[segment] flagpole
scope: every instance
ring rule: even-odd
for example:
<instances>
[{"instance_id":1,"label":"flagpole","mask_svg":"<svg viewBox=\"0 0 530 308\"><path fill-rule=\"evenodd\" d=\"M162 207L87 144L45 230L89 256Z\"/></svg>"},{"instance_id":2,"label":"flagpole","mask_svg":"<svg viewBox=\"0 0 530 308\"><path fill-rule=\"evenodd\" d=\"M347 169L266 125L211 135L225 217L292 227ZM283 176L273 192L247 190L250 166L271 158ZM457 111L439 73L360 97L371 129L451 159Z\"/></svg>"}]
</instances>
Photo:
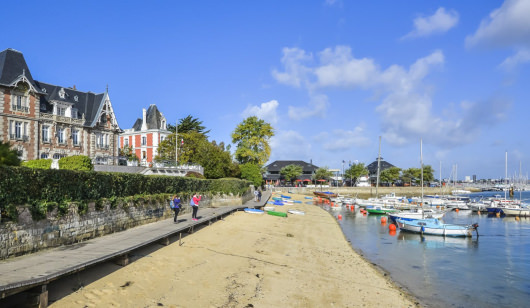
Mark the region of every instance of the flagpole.
<instances>
[{"instance_id":1,"label":"flagpole","mask_svg":"<svg viewBox=\"0 0 530 308\"><path fill-rule=\"evenodd\" d=\"M176 154L175 152L176 156L175 156L176 158L176 166L178 166L178 120L177 118L175 129L175 140Z\"/></svg>"}]
</instances>

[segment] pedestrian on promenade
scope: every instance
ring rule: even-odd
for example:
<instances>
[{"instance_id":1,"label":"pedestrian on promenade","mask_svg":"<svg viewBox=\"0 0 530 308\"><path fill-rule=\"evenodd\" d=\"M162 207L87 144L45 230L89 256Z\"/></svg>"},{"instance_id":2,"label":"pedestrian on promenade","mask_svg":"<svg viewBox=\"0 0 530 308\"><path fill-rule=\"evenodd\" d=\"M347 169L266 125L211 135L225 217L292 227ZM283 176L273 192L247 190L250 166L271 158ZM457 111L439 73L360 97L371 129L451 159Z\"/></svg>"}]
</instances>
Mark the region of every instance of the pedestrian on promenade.
<instances>
[{"instance_id":1,"label":"pedestrian on promenade","mask_svg":"<svg viewBox=\"0 0 530 308\"><path fill-rule=\"evenodd\" d=\"M260 190L258 190L258 202L262 201L261 200L261 198L262 194Z\"/></svg>"},{"instance_id":2,"label":"pedestrian on promenade","mask_svg":"<svg viewBox=\"0 0 530 308\"><path fill-rule=\"evenodd\" d=\"M197 195L197 193L195 193L192 198L193 203L192 208L192 219L193 221L197 221L197 215L199 204L200 199L201 201L202 195Z\"/></svg>"},{"instance_id":3,"label":"pedestrian on promenade","mask_svg":"<svg viewBox=\"0 0 530 308\"><path fill-rule=\"evenodd\" d=\"M256 201L258 201L258 190L255 190L254 193L255 198L253 199Z\"/></svg>"},{"instance_id":4,"label":"pedestrian on promenade","mask_svg":"<svg viewBox=\"0 0 530 308\"><path fill-rule=\"evenodd\" d=\"M180 211L181 205L181 199L176 195L174 195L173 198L173 204L174 218L174 222L177 223L178 223L177 217Z\"/></svg>"}]
</instances>

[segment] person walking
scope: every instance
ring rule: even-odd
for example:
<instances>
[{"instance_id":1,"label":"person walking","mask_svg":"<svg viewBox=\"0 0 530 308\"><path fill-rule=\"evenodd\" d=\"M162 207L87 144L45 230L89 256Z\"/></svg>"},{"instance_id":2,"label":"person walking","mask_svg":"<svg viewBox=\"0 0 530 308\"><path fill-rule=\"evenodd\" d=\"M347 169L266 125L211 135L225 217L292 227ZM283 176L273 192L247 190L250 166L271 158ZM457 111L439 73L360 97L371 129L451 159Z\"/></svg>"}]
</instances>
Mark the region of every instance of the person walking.
<instances>
[{"instance_id":1,"label":"person walking","mask_svg":"<svg viewBox=\"0 0 530 308\"><path fill-rule=\"evenodd\" d=\"M197 215L199 204L200 199L201 201L202 195L197 195L197 193L195 193L192 198L193 203L192 208L192 219L193 221L197 221Z\"/></svg>"},{"instance_id":2,"label":"person walking","mask_svg":"<svg viewBox=\"0 0 530 308\"><path fill-rule=\"evenodd\" d=\"M255 196L254 200L257 201L258 201L258 192L257 188L254 192L254 196Z\"/></svg>"},{"instance_id":3,"label":"person walking","mask_svg":"<svg viewBox=\"0 0 530 308\"><path fill-rule=\"evenodd\" d=\"M258 202L262 201L261 200L261 196L262 196L261 190L258 190Z\"/></svg>"},{"instance_id":4,"label":"person walking","mask_svg":"<svg viewBox=\"0 0 530 308\"><path fill-rule=\"evenodd\" d=\"M174 223L178 223L178 222L177 218L180 211L181 205L181 199L176 195L174 195L173 198L173 203L174 219Z\"/></svg>"}]
</instances>

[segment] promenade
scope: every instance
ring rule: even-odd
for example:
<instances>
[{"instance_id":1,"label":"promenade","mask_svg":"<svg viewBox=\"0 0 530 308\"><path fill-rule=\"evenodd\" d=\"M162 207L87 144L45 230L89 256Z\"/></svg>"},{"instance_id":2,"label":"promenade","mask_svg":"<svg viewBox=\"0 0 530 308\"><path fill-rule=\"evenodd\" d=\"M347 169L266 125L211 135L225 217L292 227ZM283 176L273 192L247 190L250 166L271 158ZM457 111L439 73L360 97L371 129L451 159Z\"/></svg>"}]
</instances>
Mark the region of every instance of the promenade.
<instances>
[{"instance_id":1,"label":"promenade","mask_svg":"<svg viewBox=\"0 0 530 308\"><path fill-rule=\"evenodd\" d=\"M128 254L137 249L156 243L169 244L169 237L177 236L181 233L192 233L196 227L213 223L236 211L247 207L254 208L263 206L270 197L270 192L264 192L261 202L249 201L243 205L214 208L199 207L198 221L191 221L191 213L179 215L178 224L173 223L172 218L148 224L83 242L59 247L23 256L0 261L0 299L24 291L29 293L30 306L47 307L47 283L106 261L113 260L121 265L128 265Z\"/></svg>"}]
</instances>

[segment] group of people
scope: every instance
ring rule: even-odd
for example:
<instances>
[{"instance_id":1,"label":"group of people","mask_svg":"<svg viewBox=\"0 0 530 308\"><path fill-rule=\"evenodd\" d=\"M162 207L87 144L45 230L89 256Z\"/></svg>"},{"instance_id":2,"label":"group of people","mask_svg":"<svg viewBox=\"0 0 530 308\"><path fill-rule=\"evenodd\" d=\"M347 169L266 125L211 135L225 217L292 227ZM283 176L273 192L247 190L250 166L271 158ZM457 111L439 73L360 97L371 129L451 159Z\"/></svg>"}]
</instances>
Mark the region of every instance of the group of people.
<instances>
[{"instance_id":1,"label":"group of people","mask_svg":"<svg viewBox=\"0 0 530 308\"><path fill-rule=\"evenodd\" d=\"M197 216L197 215L199 204L202 198L202 195L197 195L199 194L195 193L190 200L190 205L192 208L192 220L194 221L198 221ZM183 206L183 204L181 204L181 198L176 195L174 195L172 200L173 202L173 206L172 208L174 212L174 223L178 223L178 222L177 218L180 211Z\"/></svg>"},{"instance_id":2,"label":"group of people","mask_svg":"<svg viewBox=\"0 0 530 308\"><path fill-rule=\"evenodd\" d=\"M259 201L257 202L261 201L261 197L262 195L261 190L257 189L259 190L256 190L254 191L255 199L254 201Z\"/></svg>"}]
</instances>

